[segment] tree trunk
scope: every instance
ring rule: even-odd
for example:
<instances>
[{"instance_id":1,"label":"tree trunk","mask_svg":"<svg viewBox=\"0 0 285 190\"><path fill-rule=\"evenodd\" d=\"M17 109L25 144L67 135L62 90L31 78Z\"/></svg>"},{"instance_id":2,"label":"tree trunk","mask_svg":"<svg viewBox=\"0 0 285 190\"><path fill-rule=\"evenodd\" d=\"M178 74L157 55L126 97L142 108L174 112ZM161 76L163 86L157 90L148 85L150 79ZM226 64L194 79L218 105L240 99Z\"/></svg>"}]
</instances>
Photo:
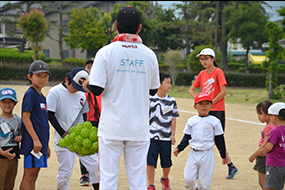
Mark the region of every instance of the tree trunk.
<instances>
[{"instance_id":1,"label":"tree trunk","mask_svg":"<svg viewBox=\"0 0 285 190\"><path fill-rule=\"evenodd\" d=\"M62 40L63 27L62 10L63 2L62 0L60 4L59 19L59 24L61 29L59 31L59 43L58 41L59 45L59 50L61 62L62 63L64 59L63 46L63 38Z\"/></svg>"},{"instance_id":2,"label":"tree trunk","mask_svg":"<svg viewBox=\"0 0 285 190\"><path fill-rule=\"evenodd\" d=\"M19 52L22 52L23 53L25 49L25 45L27 41L27 39L23 37L22 39L21 37L21 41L20 48Z\"/></svg>"},{"instance_id":3,"label":"tree trunk","mask_svg":"<svg viewBox=\"0 0 285 190\"><path fill-rule=\"evenodd\" d=\"M227 64L227 27L225 23L226 23L226 20L225 15L222 10L221 15L221 26L222 30L221 31L222 33L220 41L220 50L222 54L223 59L222 63L222 67L224 71L228 71L229 69L228 65Z\"/></svg>"},{"instance_id":4,"label":"tree trunk","mask_svg":"<svg viewBox=\"0 0 285 190\"><path fill-rule=\"evenodd\" d=\"M251 49L247 48L246 53L245 67L245 73L248 73L248 62L249 50Z\"/></svg>"},{"instance_id":5,"label":"tree trunk","mask_svg":"<svg viewBox=\"0 0 285 190\"><path fill-rule=\"evenodd\" d=\"M268 95L268 99L271 99L273 95L273 83L272 74L273 72L269 74L269 77L268 86L269 84L268 88L269 86L268 90L269 94Z\"/></svg>"},{"instance_id":6,"label":"tree trunk","mask_svg":"<svg viewBox=\"0 0 285 190\"><path fill-rule=\"evenodd\" d=\"M215 36L215 57L217 57L217 53L218 39L218 28L219 14L218 15L219 11L219 1L217 1L216 10L216 21Z\"/></svg>"}]
</instances>

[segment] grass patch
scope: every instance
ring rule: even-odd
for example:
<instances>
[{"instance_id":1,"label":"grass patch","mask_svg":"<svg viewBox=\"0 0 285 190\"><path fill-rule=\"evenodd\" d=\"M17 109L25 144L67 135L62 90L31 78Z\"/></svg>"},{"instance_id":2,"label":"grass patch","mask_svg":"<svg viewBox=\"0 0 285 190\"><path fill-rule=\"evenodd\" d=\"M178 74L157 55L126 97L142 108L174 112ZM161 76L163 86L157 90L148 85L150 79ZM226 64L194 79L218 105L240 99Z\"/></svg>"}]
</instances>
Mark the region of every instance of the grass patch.
<instances>
[{"instance_id":1,"label":"grass patch","mask_svg":"<svg viewBox=\"0 0 285 190\"><path fill-rule=\"evenodd\" d=\"M227 88L227 94L225 98L225 102L228 103L238 104L255 106L256 105L260 102L264 100L268 99L268 91L265 89L253 89L245 88L247 89L237 88ZM192 99L188 92L190 87L186 86L174 86L168 94L173 97L183 98ZM285 100L277 99L271 99L270 101L274 102L273 103L282 101L283 103L284 101ZM195 89L196 94L201 93L200 88L196 88L198 89Z\"/></svg>"}]
</instances>

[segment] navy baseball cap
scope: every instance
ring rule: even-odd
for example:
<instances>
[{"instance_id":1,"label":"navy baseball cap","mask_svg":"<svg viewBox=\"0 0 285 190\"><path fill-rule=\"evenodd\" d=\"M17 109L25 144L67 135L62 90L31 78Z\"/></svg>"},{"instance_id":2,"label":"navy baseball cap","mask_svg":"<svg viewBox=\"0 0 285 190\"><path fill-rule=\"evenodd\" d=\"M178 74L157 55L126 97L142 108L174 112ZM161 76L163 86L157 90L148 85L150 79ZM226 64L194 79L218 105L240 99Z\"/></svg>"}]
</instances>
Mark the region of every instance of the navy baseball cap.
<instances>
[{"instance_id":1,"label":"navy baseball cap","mask_svg":"<svg viewBox=\"0 0 285 190\"><path fill-rule=\"evenodd\" d=\"M85 66L90 62L92 62L93 64L94 58L92 57L90 58L86 61Z\"/></svg>"},{"instance_id":2,"label":"navy baseball cap","mask_svg":"<svg viewBox=\"0 0 285 190\"><path fill-rule=\"evenodd\" d=\"M40 60L38 60L34 61L30 66L29 69L29 73L38 74L44 72L48 72L46 73L52 74L49 72L49 68L48 66L45 62Z\"/></svg>"},{"instance_id":3,"label":"navy baseball cap","mask_svg":"<svg viewBox=\"0 0 285 190\"><path fill-rule=\"evenodd\" d=\"M11 99L16 102L18 102L16 92L14 89L7 87L0 89L0 101L4 99Z\"/></svg>"},{"instance_id":4,"label":"navy baseball cap","mask_svg":"<svg viewBox=\"0 0 285 190\"><path fill-rule=\"evenodd\" d=\"M83 89L83 83L86 81L89 76L88 72L84 69L80 67L75 67L77 68L72 69L69 73L73 87L78 90L83 92L87 92Z\"/></svg>"},{"instance_id":5,"label":"navy baseball cap","mask_svg":"<svg viewBox=\"0 0 285 190\"><path fill-rule=\"evenodd\" d=\"M122 7L117 14L117 20L118 24L127 28L130 28L138 26L140 23L140 16L139 12L136 8L129 5L128 6Z\"/></svg>"}]
</instances>

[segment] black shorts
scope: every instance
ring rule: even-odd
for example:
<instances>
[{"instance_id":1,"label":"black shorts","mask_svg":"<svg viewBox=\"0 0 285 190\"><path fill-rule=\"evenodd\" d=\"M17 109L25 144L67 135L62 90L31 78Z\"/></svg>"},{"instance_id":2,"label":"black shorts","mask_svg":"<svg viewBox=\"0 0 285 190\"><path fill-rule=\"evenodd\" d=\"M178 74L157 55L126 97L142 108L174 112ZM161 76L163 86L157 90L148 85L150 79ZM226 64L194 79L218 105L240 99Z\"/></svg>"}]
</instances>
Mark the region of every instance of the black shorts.
<instances>
[{"instance_id":1,"label":"black shorts","mask_svg":"<svg viewBox=\"0 0 285 190\"><path fill-rule=\"evenodd\" d=\"M210 115L217 117L220 121L224 132L225 132L225 111L210 111L209 114Z\"/></svg>"},{"instance_id":2,"label":"black shorts","mask_svg":"<svg viewBox=\"0 0 285 190\"><path fill-rule=\"evenodd\" d=\"M255 170L261 173L265 173L264 174L266 173L266 156L262 157L263 156L257 156L256 159L256 163L254 167L252 168Z\"/></svg>"},{"instance_id":3,"label":"black shorts","mask_svg":"<svg viewBox=\"0 0 285 190\"><path fill-rule=\"evenodd\" d=\"M148 153L147 158L147 165L151 165L155 167L156 168L157 166L158 154L160 154L160 163L162 168L168 168L172 166L171 155L171 141L164 141L160 140L150 139L150 144Z\"/></svg>"}]
</instances>

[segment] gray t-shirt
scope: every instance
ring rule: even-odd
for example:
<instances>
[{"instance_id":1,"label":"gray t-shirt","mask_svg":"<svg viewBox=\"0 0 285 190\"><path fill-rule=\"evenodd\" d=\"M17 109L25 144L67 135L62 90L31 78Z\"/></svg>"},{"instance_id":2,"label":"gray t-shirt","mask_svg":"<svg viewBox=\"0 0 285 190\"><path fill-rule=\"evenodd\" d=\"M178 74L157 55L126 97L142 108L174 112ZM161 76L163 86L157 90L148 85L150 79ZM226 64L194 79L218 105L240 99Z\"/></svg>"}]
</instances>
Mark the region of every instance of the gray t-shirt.
<instances>
[{"instance_id":1,"label":"gray t-shirt","mask_svg":"<svg viewBox=\"0 0 285 190\"><path fill-rule=\"evenodd\" d=\"M0 114L0 133L1 131L0 140L0 145L3 150L6 150L10 148L13 148L13 150L9 152L11 153L15 153L14 152L18 155L15 157L18 157L19 151L19 144L20 143L16 142L15 137L20 135L21 123L21 119L19 115L15 114L12 115L15 116L11 119L7 119L3 118ZM4 125L8 127L10 131L11 132L5 133L4 133L3 129ZM0 155L0 158L5 158L4 156Z\"/></svg>"}]
</instances>

